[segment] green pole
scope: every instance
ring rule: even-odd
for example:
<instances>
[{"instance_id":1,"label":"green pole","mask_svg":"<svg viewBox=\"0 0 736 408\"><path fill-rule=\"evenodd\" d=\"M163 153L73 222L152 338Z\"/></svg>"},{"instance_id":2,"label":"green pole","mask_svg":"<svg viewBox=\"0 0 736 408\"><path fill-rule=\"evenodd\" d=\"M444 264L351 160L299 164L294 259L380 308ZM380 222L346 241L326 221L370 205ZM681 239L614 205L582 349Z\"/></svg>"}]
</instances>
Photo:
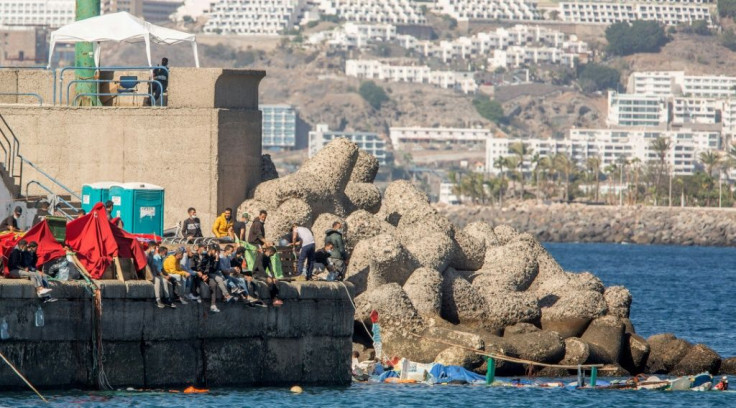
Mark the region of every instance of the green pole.
<instances>
[{"instance_id":1,"label":"green pole","mask_svg":"<svg viewBox=\"0 0 736 408\"><path fill-rule=\"evenodd\" d=\"M486 385L491 385L495 380L495 375L496 363L494 358L490 357L486 357L487 364L486 381Z\"/></svg>"},{"instance_id":2,"label":"green pole","mask_svg":"<svg viewBox=\"0 0 736 408\"><path fill-rule=\"evenodd\" d=\"M591 368L590 385L591 387L595 387L596 386L597 378L597 374L598 368L594 366Z\"/></svg>"},{"instance_id":3,"label":"green pole","mask_svg":"<svg viewBox=\"0 0 736 408\"><path fill-rule=\"evenodd\" d=\"M75 43L75 66L80 67L90 67L92 69L76 70L76 79L94 79L95 72L94 51L93 44L88 42ZM76 0L76 21L100 15L100 0ZM87 93L97 93L98 87L96 83L77 83L75 86L76 94ZM84 97L80 99L80 105L90 105L94 106L99 105L99 101L97 97Z\"/></svg>"}]
</instances>

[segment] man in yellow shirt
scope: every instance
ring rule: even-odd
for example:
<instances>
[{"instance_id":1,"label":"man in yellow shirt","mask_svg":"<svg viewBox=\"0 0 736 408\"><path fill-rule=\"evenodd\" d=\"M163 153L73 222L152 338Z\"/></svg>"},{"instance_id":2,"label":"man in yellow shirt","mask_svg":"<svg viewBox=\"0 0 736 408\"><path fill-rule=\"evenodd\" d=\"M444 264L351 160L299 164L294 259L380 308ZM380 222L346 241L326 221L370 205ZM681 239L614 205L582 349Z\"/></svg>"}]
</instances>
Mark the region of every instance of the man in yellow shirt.
<instances>
[{"instance_id":1,"label":"man in yellow shirt","mask_svg":"<svg viewBox=\"0 0 736 408\"><path fill-rule=\"evenodd\" d=\"M180 263L185 251L184 247L177 249L175 253L165 258L163 265L164 272L170 276L175 287L175 292L178 296L179 300L183 305L188 303L185 299L184 289L186 280L189 276L189 273L182 268Z\"/></svg>"},{"instance_id":2,"label":"man in yellow shirt","mask_svg":"<svg viewBox=\"0 0 736 408\"><path fill-rule=\"evenodd\" d=\"M232 212L232 208L226 208L224 212L219 216L216 219L211 230L216 238L228 238L232 239L231 233L233 225Z\"/></svg>"}]
</instances>

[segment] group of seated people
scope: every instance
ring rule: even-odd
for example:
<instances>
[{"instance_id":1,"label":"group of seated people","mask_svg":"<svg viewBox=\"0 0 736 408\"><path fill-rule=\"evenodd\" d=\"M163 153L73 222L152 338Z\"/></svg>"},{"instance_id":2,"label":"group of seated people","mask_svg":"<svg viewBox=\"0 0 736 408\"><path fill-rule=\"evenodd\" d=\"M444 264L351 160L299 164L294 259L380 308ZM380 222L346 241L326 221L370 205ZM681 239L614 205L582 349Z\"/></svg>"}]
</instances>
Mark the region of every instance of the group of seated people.
<instances>
[{"instance_id":1,"label":"group of seated people","mask_svg":"<svg viewBox=\"0 0 736 408\"><path fill-rule=\"evenodd\" d=\"M50 295L52 289L49 285L49 278L56 280L62 281L79 279L81 276L71 257L74 254L65 242L63 246L67 256L58 258L46 264L48 273L44 273L43 269L37 269L38 257L37 252L38 246L37 242L33 241L29 242L24 239L20 239L15 246L7 259L7 277L16 279L21 278L27 278L33 283L37 294L46 303L54 302L58 300Z\"/></svg>"},{"instance_id":2,"label":"group of seated people","mask_svg":"<svg viewBox=\"0 0 736 408\"><path fill-rule=\"evenodd\" d=\"M234 246L229 244L222 248L217 244L204 245L196 244L178 248L170 255L167 247L152 243L148 251L148 263L152 271L156 304L160 308L170 307L176 308L175 301L186 304L190 301L201 303L201 292L204 285L210 289L210 311L214 313L220 312L216 302L218 290L226 304L240 300L250 306L266 306L259 296L258 287L254 279L265 283L269 291L273 306L279 306L284 303L279 298L278 275L271 263L271 258L275 253L275 247L266 247L256 252L252 268L247 265L245 254L246 248L241 246L235 250Z\"/></svg>"}]
</instances>

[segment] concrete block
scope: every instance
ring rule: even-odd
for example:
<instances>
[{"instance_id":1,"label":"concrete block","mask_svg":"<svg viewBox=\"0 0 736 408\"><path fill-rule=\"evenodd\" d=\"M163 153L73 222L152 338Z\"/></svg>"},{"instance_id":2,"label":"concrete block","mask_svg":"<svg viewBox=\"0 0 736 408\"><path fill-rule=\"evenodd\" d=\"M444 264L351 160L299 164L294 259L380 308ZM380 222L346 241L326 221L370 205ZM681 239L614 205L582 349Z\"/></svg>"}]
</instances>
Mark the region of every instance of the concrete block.
<instances>
[{"instance_id":1,"label":"concrete block","mask_svg":"<svg viewBox=\"0 0 736 408\"><path fill-rule=\"evenodd\" d=\"M334 299L339 297L338 286L339 284L335 282L297 282L295 285L299 295L299 299L304 300L311 299L309 300L320 299ZM344 291L342 295L346 295Z\"/></svg>"},{"instance_id":2,"label":"concrete block","mask_svg":"<svg viewBox=\"0 0 736 408\"><path fill-rule=\"evenodd\" d=\"M4 318L8 324L10 339L28 341L58 341L81 340L87 341L91 338L89 313L89 309L85 310L84 303L79 301L61 300L54 303L45 304L36 299L18 300L7 300L0 302L0 319ZM35 314L40 305L44 315L44 326L35 327Z\"/></svg>"},{"instance_id":3,"label":"concrete block","mask_svg":"<svg viewBox=\"0 0 736 408\"><path fill-rule=\"evenodd\" d=\"M2 278L0 281L0 298L6 299L11 298L19 299L30 298L36 295L35 289L32 283L27 279L14 279Z\"/></svg>"},{"instance_id":4,"label":"concrete block","mask_svg":"<svg viewBox=\"0 0 736 408\"><path fill-rule=\"evenodd\" d=\"M308 380L303 374L303 369L304 363L303 359L305 343L301 339L267 338L265 348L265 361L269 363L262 366L262 383L266 385L291 385L303 382Z\"/></svg>"},{"instance_id":5,"label":"concrete block","mask_svg":"<svg viewBox=\"0 0 736 408\"><path fill-rule=\"evenodd\" d=\"M210 313L207 306L203 314L200 315L200 325L201 329L199 336L206 339L225 338L255 337L266 335L269 317L272 308L250 307L241 302L223 305L219 305L220 313Z\"/></svg>"},{"instance_id":6,"label":"concrete block","mask_svg":"<svg viewBox=\"0 0 736 408\"><path fill-rule=\"evenodd\" d=\"M127 296L127 289L125 283L117 280L97 280L95 282L101 290L102 297L104 303L104 299L125 299Z\"/></svg>"},{"instance_id":7,"label":"concrete block","mask_svg":"<svg viewBox=\"0 0 736 408\"><path fill-rule=\"evenodd\" d=\"M143 338L151 341L176 339L181 340L198 338L199 329L200 329L198 322L204 312L203 304L191 303L184 305L176 302L176 309L166 308L160 309L152 302L146 302L145 312Z\"/></svg>"},{"instance_id":8,"label":"concrete block","mask_svg":"<svg viewBox=\"0 0 736 408\"><path fill-rule=\"evenodd\" d=\"M153 300L149 301L133 301L122 299L102 299L102 335L104 340L111 341L139 341L143 338L145 325L149 324L148 321L151 318L154 306Z\"/></svg>"},{"instance_id":9,"label":"concrete block","mask_svg":"<svg viewBox=\"0 0 736 408\"><path fill-rule=\"evenodd\" d=\"M341 356L350 355L352 351L352 344L344 338L326 337L305 337L303 340L303 353L302 357L303 365L303 384L322 384L326 382L331 382L342 385L349 385L352 379L349 359Z\"/></svg>"},{"instance_id":10,"label":"concrete block","mask_svg":"<svg viewBox=\"0 0 736 408\"><path fill-rule=\"evenodd\" d=\"M143 349L145 360L145 379L146 387L176 386L184 384L196 385L202 384L204 377L204 366L201 353L202 341L193 339L181 341L145 342Z\"/></svg>"},{"instance_id":11,"label":"concrete block","mask_svg":"<svg viewBox=\"0 0 736 408\"><path fill-rule=\"evenodd\" d=\"M298 286L299 282L283 282L278 282L279 296L283 301L298 299L299 295Z\"/></svg>"},{"instance_id":12,"label":"concrete block","mask_svg":"<svg viewBox=\"0 0 736 408\"><path fill-rule=\"evenodd\" d=\"M274 363L266 358L266 351L264 340L260 338L243 338L236 341L224 340L207 340L203 342L207 370L206 379L208 387L218 386L251 385L269 383L269 377L263 373L266 368Z\"/></svg>"},{"instance_id":13,"label":"concrete block","mask_svg":"<svg viewBox=\"0 0 736 408\"><path fill-rule=\"evenodd\" d=\"M70 281L64 282L54 281L50 283L50 288L54 290L50 295L58 299L92 299L91 289L87 289L88 285L82 281Z\"/></svg>"},{"instance_id":14,"label":"concrete block","mask_svg":"<svg viewBox=\"0 0 736 408\"><path fill-rule=\"evenodd\" d=\"M140 299L149 300L155 298L154 290L154 286L152 282L144 280L134 280L125 282L126 290L126 298L131 299Z\"/></svg>"},{"instance_id":15,"label":"concrete block","mask_svg":"<svg viewBox=\"0 0 736 408\"><path fill-rule=\"evenodd\" d=\"M28 380L38 388L83 387L88 383L88 373L86 368L89 364L89 352L88 343L74 342L32 342L2 341L0 345L0 350L15 366L21 370ZM2 390L17 389L28 390L26 385L13 373L7 365L3 364L0 368L0 384L3 384Z\"/></svg>"},{"instance_id":16,"label":"concrete block","mask_svg":"<svg viewBox=\"0 0 736 408\"><path fill-rule=\"evenodd\" d=\"M143 348L140 341L130 342L121 342L117 341L113 342L105 341L103 344L104 367L107 378L111 386L116 387L145 387L145 359L143 353Z\"/></svg>"}]
</instances>

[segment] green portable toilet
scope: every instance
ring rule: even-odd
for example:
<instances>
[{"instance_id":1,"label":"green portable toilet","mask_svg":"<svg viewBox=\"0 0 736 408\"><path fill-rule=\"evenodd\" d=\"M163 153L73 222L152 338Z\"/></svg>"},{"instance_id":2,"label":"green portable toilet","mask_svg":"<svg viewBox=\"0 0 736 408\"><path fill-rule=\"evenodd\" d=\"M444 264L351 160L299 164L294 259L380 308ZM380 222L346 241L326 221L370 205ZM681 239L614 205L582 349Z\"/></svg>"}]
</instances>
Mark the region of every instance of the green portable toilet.
<instances>
[{"instance_id":1,"label":"green portable toilet","mask_svg":"<svg viewBox=\"0 0 736 408\"><path fill-rule=\"evenodd\" d=\"M132 182L134 183L125 183L110 187L110 198L113 202L113 207L112 216L121 218L124 230L134 233L154 234L162 235L163 229L164 191L162 187L147 183Z\"/></svg>"},{"instance_id":2,"label":"green portable toilet","mask_svg":"<svg viewBox=\"0 0 736 408\"><path fill-rule=\"evenodd\" d=\"M100 202L104 203L110 199L110 188L122 184L118 182L111 182L108 181L104 182L98 182L82 185L82 203L81 207L86 213L90 212L94 205Z\"/></svg>"}]
</instances>

